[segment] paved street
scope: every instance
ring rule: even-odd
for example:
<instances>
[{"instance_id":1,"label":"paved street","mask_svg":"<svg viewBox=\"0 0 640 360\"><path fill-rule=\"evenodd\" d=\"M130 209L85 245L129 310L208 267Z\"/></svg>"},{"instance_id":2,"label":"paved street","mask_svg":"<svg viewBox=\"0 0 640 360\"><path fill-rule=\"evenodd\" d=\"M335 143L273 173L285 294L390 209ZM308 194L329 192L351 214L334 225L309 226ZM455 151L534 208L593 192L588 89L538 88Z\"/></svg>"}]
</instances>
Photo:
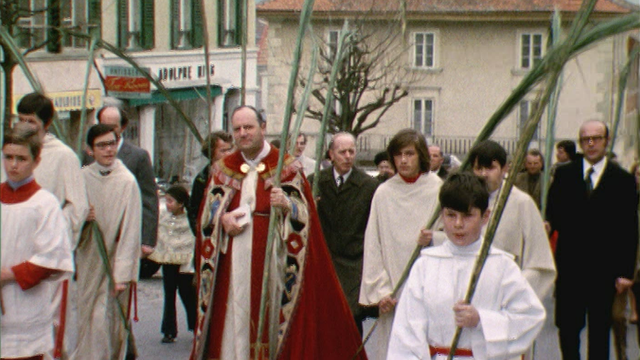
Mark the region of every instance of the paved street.
<instances>
[{"instance_id":1,"label":"paved street","mask_svg":"<svg viewBox=\"0 0 640 360\"><path fill-rule=\"evenodd\" d=\"M140 320L138 323L134 323L133 327L140 360L172 359L173 360L188 360L192 343L192 333L187 331L186 318L185 312L181 302L177 296L177 304L178 336L175 343L169 344L162 344L160 341L163 335L160 332L163 308L163 297L162 280L160 276L161 270L152 278L141 280L138 286L138 315Z\"/></svg>"},{"instance_id":2,"label":"paved street","mask_svg":"<svg viewBox=\"0 0 640 360\"><path fill-rule=\"evenodd\" d=\"M134 324L134 332L141 360L171 359L182 360L188 360L192 343L192 333L186 330L186 317L181 302L177 299L178 326L179 332L176 342L172 344L161 344L162 335L160 329L163 307L163 298L162 281L159 271L153 278L140 281L138 288L138 309L140 322ZM561 360L558 344L557 333L551 317L549 317L537 342L535 353L535 360ZM640 355L637 339L637 329L636 325L629 325L628 330L628 353L629 359L639 359ZM549 298L544 302L548 314L553 314L553 300ZM585 332L583 332L582 348L583 360L586 352L584 345L586 344ZM611 359L615 360L613 344L611 350Z\"/></svg>"}]
</instances>

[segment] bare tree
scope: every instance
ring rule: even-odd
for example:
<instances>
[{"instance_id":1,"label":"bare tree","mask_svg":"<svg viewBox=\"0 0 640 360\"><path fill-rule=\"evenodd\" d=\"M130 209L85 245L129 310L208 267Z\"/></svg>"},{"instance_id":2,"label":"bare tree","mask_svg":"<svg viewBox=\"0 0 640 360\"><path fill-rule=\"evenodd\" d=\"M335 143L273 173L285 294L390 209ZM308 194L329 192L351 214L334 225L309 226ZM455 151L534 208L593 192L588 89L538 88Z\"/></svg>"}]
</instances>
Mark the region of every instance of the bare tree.
<instances>
[{"instance_id":1,"label":"bare tree","mask_svg":"<svg viewBox=\"0 0 640 360\"><path fill-rule=\"evenodd\" d=\"M368 20L362 19L356 21L351 28L354 35L347 37L343 46L345 53L344 58L333 93L335 98L329 118L328 133L343 131L352 133L356 137L365 132L376 127L383 119L386 112L399 101L408 95L407 87L419 80L416 75L410 72L406 64L406 51L409 47L405 43L402 36L401 25L399 21ZM336 44L332 42L321 39L324 44L319 61L317 81L309 85L314 87L311 93L316 102L306 108L306 116L321 121L325 102L331 69L335 60ZM300 85L306 86L306 80L300 79Z\"/></svg>"}]
</instances>

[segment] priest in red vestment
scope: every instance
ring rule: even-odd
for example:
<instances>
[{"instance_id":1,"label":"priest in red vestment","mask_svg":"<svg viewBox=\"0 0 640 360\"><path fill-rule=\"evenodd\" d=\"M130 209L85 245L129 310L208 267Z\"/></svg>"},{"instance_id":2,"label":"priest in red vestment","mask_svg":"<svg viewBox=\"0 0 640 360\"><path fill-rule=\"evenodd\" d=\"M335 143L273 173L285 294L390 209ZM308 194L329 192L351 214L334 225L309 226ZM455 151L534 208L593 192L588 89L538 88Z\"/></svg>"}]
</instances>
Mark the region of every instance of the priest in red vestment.
<instances>
[{"instance_id":1,"label":"priest in red vestment","mask_svg":"<svg viewBox=\"0 0 640 360\"><path fill-rule=\"evenodd\" d=\"M269 359L269 326L277 330L276 359L352 359L361 344L361 339L341 290L324 241L309 185L302 172L301 163L286 155L281 177L281 188L272 187L278 160L278 149L270 146L264 139L266 125L260 114L252 107L242 106L234 110L231 120L237 150L213 166L210 182L201 207L196 250L196 264L198 285L198 317L191 360L216 359L234 360ZM283 214L279 222L279 243L283 249L274 259L281 271L270 275L269 284L281 282L281 294L276 296L279 314L266 321L261 340L257 341L259 314L271 206L280 208ZM356 359L367 359L363 351Z\"/></svg>"}]
</instances>

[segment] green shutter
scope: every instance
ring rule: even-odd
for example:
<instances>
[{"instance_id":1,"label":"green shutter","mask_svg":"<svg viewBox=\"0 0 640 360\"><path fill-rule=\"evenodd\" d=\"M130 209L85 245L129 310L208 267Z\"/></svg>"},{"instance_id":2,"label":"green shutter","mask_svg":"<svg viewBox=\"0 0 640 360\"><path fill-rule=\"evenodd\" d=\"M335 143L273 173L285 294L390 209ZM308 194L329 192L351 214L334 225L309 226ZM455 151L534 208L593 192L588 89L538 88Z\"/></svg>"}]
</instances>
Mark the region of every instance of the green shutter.
<instances>
[{"instance_id":1,"label":"green shutter","mask_svg":"<svg viewBox=\"0 0 640 360\"><path fill-rule=\"evenodd\" d=\"M178 45L179 37L179 33L180 13L179 4L180 0L171 0L171 12L170 16L171 22L171 48L176 49Z\"/></svg>"},{"instance_id":2,"label":"green shutter","mask_svg":"<svg viewBox=\"0 0 640 360\"><path fill-rule=\"evenodd\" d=\"M154 46L154 0L142 0L142 22L141 47L146 50L151 50Z\"/></svg>"},{"instance_id":3,"label":"green shutter","mask_svg":"<svg viewBox=\"0 0 640 360\"><path fill-rule=\"evenodd\" d=\"M61 34L59 30L61 26L61 20L60 16L61 8L60 0L47 0L47 25L48 25L46 34L47 38L47 43L46 47L48 52L55 53L61 53Z\"/></svg>"},{"instance_id":4,"label":"green shutter","mask_svg":"<svg viewBox=\"0 0 640 360\"><path fill-rule=\"evenodd\" d=\"M235 4L236 8L235 14L236 18L235 23L235 45L242 45L242 35L244 30L242 28L243 24L242 19L242 15L244 12L244 8L243 4L247 2L246 0L235 0Z\"/></svg>"},{"instance_id":5,"label":"green shutter","mask_svg":"<svg viewBox=\"0 0 640 360\"><path fill-rule=\"evenodd\" d=\"M224 0L218 0L217 14L218 16L218 45L219 47L223 47L224 45L223 41L224 37L224 15L225 11L224 6Z\"/></svg>"},{"instance_id":6,"label":"green shutter","mask_svg":"<svg viewBox=\"0 0 640 360\"><path fill-rule=\"evenodd\" d=\"M191 43L193 48L203 47L204 38L203 35L203 25L204 27L203 17L202 4L200 0L192 0L192 36Z\"/></svg>"},{"instance_id":7,"label":"green shutter","mask_svg":"<svg viewBox=\"0 0 640 360\"><path fill-rule=\"evenodd\" d=\"M88 26L89 24L88 30L89 34L94 35L99 38L101 33L101 0L89 0L88 9Z\"/></svg>"},{"instance_id":8,"label":"green shutter","mask_svg":"<svg viewBox=\"0 0 640 360\"><path fill-rule=\"evenodd\" d=\"M117 42L120 49L127 49L128 29L128 4L128 0L118 0L118 24L117 22L118 30L118 37Z\"/></svg>"}]
</instances>

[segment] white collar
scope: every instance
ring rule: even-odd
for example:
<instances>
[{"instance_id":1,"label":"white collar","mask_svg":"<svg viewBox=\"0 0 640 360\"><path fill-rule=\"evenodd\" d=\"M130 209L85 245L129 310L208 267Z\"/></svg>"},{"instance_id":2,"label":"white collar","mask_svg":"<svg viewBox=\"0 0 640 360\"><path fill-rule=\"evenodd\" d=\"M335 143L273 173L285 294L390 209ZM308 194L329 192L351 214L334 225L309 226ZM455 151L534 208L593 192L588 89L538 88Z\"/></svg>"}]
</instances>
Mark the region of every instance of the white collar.
<instances>
[{"instance_id":1,"label":"white collar","mask_svg":"<svg viewBox=\"0 0 640 360\"><path fill-rule=\"evenodd\" d=\"M336 170L334 166L333 169L333 173L334 179L336 182L337 184L338 180L338 176L342 176L343 180L343 185L347 180L348 178L351 174L353 170L353 167L346 173L342 175L340 175Z\"/></svg>"},{"instance_id":2,"label":"white collar","mask_svg":"<svg viewBox=\"0 0 640 360\"><path fill-rule=\"evenodd\" d=\"M262 149L255 159L247 159L247 158L243 152L241 152L241 154L243 158L248 165L253 168L258 166L258 165L261 161L263 159L268 155L271 149L271 145L265 140L263 143L263 145Z\"/></svg>"}]
</instances>

